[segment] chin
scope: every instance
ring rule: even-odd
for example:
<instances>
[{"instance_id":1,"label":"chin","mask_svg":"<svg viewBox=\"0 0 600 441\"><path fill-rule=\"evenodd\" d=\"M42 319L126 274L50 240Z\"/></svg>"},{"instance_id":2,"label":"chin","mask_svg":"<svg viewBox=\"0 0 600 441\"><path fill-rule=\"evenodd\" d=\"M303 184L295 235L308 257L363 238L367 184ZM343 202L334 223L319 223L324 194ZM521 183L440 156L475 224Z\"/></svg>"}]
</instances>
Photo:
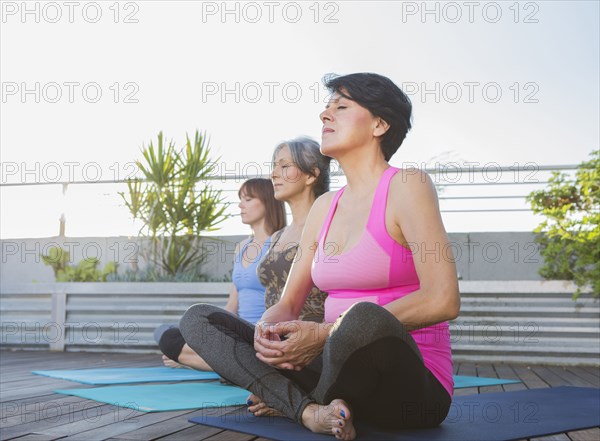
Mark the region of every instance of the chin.
<instances>
[{"instance_id":1,"label":"chin","mask_svg":"<svg viewBox=\"0 0 600 441\"><path fill-rule=\"evenodd\" d=\"M274 196L275 199L280 202L286 202L288 199L289 194L287 192L281 191L277 193Z\"/></svg>"},{"instance_id":2,"label":"chin","mask_svg":"<svg viewBox=\"0 0 600 441\"><path fill-rule=\"evenodd\" d=\"M335 158L336 153L339 149L334 145L328 145L324 143L321 146L320 150L323 155Z\"/></svg>"}]
</instances>

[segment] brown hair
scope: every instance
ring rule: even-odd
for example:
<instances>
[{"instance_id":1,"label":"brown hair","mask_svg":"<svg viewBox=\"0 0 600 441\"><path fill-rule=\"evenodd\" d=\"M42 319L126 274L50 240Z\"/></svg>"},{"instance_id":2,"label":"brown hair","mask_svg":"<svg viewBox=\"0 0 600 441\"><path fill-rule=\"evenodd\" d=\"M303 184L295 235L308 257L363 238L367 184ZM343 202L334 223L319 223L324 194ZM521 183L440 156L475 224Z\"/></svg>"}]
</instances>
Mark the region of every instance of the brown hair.
<instances>
[{"instance_id":1,"label":"brown hair","mask_svg":"<svg viewBox=\"0 0 600 441\"><path fill-rule=\"evenodd\" d=\"M240 199L242 191L249 196L258 198L265 205L265 222L267 231L269 235L283 228L287 225L284 203L275 199L274 194L274 190L272 182L268 179L260 178L252 178L243 183L238 192Z\"/></svg>"}]
</instances>

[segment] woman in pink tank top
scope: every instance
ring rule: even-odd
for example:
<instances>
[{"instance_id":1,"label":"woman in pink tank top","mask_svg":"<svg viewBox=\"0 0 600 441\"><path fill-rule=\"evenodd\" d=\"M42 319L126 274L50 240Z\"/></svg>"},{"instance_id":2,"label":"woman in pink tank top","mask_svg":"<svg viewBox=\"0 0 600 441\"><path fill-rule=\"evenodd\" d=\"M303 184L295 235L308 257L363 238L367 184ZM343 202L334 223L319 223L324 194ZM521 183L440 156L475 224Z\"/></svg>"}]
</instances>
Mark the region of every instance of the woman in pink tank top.
<instances>
[{"instance_id":1,"label":"woman in pink tank top","mask_svg":"<svg viewBox=\"0 0 600 441\"><path fill-rule=\"evenodd\" d=\"M262 399L260 404L248 403L256 416L275 409L314 432L327 433L345 441L356 437L355 422L363 421L384 429L432 427L441 424L449 411L453 390L450 339L447 322L458 316L460 305L456 269L440 214L435 187L425 172L393 168L387 163L400 146L411 126L412 106L407 96L388 78L376 74L362 73L324 79L333 96L320 116L323 125L321 152L339 161L347 179L347 185L339 191L326 193L315 202L307 219L299 248L280 301L267 310L254 329L253 340L249 335L251 328L240 328L240 323L206 306L187 313L182 321L182 332L192 338L199 328L207 329L205 338L218 339L224 349L215 369L220 375L249 390ZM324 324L297 321L298 315L313 283L327 294Z\"/></svg>"}]
</instances>

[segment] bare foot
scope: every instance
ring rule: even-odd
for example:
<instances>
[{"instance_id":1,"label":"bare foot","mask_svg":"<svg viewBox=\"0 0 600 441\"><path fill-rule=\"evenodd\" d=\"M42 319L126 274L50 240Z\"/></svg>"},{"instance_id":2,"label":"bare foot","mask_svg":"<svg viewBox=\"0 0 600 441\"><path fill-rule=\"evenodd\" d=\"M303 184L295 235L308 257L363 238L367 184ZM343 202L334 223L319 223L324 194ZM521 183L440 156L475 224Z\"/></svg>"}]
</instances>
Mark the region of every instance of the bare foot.
<instances>
[{"instance_id":1,"label":"bare foot","mask_svg":"<svg viewBox=\"0 0 600 441\"><path fill-rule=\"evenodd\" d=\"M187 366L185 366L175 361L168 358L167 356L163 355L162 357L163 363L166 367L175 368L187 368Z\"/></svg>"},{"instance_id":2,"label":"bare foot","mask_svg":"<svg viewBox=\"0 0 600 441\"><path fill-rule=\"evenodd\" d=\"M319 405L315 403L309 404L304 410L302 416L302 424L313 432L319 433L332 434L338 439L343 440L353 440L356 436L356 431L353 425L352 416L349 405L344 401L340 399L335 399L328 405Z\"/></svg>"},{"instance_id":3,"label":"bare foot","mask_svg":"<svg viewBox=\"0 0 600 441\"><path fill-rule=\"evenodd\" d=\"M265 416L284 416L281 412L270 407L259 397L253 394L248 397L248 401L245 402L248 406L248 412L252 412L256 417Z\"/></svg>"}]
</instances>

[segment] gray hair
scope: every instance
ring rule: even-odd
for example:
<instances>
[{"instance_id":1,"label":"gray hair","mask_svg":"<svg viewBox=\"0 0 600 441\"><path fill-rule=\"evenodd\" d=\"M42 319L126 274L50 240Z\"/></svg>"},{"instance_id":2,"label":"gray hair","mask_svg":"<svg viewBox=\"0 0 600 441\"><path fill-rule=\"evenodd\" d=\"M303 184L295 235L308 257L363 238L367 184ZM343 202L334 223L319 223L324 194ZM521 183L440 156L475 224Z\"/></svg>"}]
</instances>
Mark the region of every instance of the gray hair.
<instances>
[{"instance_id":1,"label":"gray hair","mask_svg":"<svg viewBox=\"0 0 600 441\"><path fill-rule=\"evenodd\" d=\"M280 143L275 149L273 153L273 161L278 151L287 146L289 149L294 163L301 171L309 175L317 178L313 190L316 198L329 191L330 179L330 170L329 170L331 158L320 153L320 146L318 142L308 137L299 137ZM319 170L318 176L315 169Z\"/></svg>"}]
</instances>

